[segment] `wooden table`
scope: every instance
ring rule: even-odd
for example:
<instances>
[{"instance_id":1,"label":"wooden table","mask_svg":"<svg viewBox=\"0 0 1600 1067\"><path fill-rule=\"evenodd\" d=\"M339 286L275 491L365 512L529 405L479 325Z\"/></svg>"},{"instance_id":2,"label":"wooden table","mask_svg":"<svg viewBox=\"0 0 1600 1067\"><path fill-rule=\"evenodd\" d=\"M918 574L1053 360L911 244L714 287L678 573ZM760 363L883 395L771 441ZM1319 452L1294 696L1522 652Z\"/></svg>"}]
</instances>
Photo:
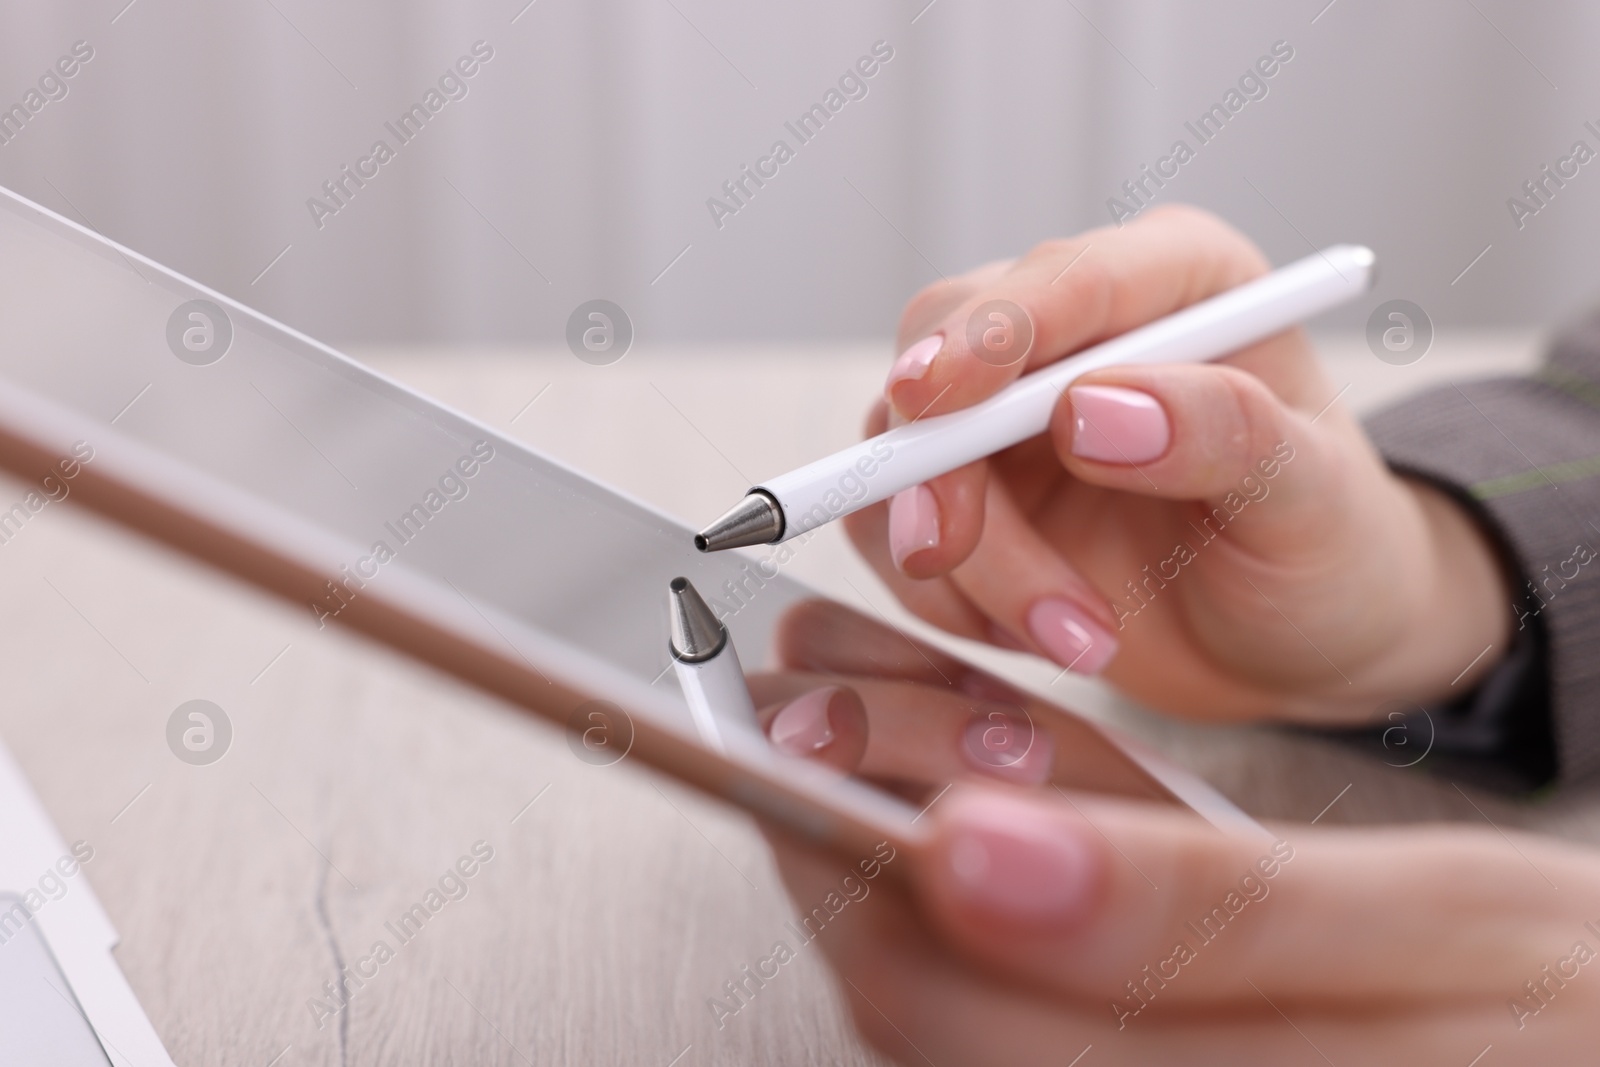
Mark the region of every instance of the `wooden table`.
<instances>
[{"instance_id":1,"label":"wooden table","mask_svg":"<svg viewBox=\"0 0 1600 1067\"><path fill-rule=\"evenodd\" d=\"M53 505L0 548L0 654L6 681L0 728L67 838L95 846L86 874L124 937L118 958L178 1064L464 1064L865 1064L879 1061L857 1043L821 961L807 952L719 1031L705 1001L781 935L791 907L748 820L630 762L598 768L576 760L560 732L336 628L318 632L308 612L278 603L64 505ZM881 348L677 352L639 348L611 368L588 367L563 351L365 352L366 360L641 497L696 520L716 513L753 480L850 439L887 363ZM1329 744L1259 729L1202 729L1161 722L1081 679L1049 685L1055 669L995 653L986 658L1017 679L1091 715L1109 717L1197 770L1262 818L1351 823L1464 817L1600 840L1600 806L1592 794L1525 806L1471 793ZM1388 368L1348 338L1326 345L1336 381L1352 383L1345 400L1361 407L1442 377L1527 365L1532 337L1444 337L1420 365ZM209 767L184 764L167 748L167 721L178 704L201 697L222 706L235 731L227 756ZM888 597L832 531L797 556L790 573L850 602L854 584L887 609ZM362 960L443 879L452 896L384 963ZM324 986L346 966L371 974L336 1014ZM0 481L7 507L22 487Z\"/></svg>"}]
</instances>

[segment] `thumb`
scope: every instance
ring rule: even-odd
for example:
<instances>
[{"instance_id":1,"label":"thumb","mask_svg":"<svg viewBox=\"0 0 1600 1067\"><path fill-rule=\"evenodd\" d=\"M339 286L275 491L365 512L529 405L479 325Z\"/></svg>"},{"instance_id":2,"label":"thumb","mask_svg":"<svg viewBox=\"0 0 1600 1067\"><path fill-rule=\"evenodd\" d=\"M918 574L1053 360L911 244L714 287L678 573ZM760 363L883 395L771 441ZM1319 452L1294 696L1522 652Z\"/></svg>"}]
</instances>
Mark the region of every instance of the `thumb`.
<instances>
[{"instance_id":1,"label":"thumb","mask_svg":"<svg viewBox=\"0 0 1600 1067\"><path fill-rule=\"evenodd\" d=\"M1292 1001L1367 1006L1445 997L1483 998L1499 1003L1542 965L1567 955L1584 931L1582 904L1600 890L1600 863L1582 853L1531 837L1516 846L1528 863L1507 862L1505 840L1484 830L1455 828L1351 831L1296 828L1288 841L1220 832L1192 814L1084 794L1049 796L960 784L934 810L935 842L919 859L916 886L930 924L965 953L1015 979L1135 1012L1154 999L1171 1005L1258 1001L1256 986Z\"/></svg>"},{"instance_id":2,"label":"thumb","mask_svg":"<svg viewBox=\"0 0 1600 1067\"><path fill-rule=\"evenodd\" d=\"M1355 425L1339 411L1305 413L1288 405L1260 378L1229 364L1127 366L1095 373L1075 381L1055 410L1050 431L1058 457L1071 474L1090 484L1159 498L1202 502L1194 520L1219 530L1250 505L1273 495L1276 503L1230 533L1246 548L1279 547L1287 537L1321 532L1312 543L1325 543L1328 524L1348 516L1355 476L1365 467L1377 478L1382 465Z\"/></svg>"}]
</instances>

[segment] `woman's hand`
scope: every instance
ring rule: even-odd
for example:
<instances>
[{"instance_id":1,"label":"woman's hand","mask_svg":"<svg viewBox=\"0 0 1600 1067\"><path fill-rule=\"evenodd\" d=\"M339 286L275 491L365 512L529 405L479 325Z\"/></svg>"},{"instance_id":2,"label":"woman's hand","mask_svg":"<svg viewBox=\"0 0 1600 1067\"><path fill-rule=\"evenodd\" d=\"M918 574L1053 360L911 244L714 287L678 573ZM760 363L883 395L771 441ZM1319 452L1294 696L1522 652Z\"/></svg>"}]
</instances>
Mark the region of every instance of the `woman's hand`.
<instances>
[{"instance_id":1,"label":"woman's hand","mask_svg":"<svg viewBox=\"0 0 1600 1067\"><path fill-rule=\"evenodd\" d=\"M804 673L753 678L768 725L831 722L828 741L780 746L847 771L857 766L919 792L933 838L924 852L899 858L909 876L905 891L887 884L841 913L818 937L866 1039L906 1064L966 1065L1331 1064L1573 1064L1593 1062L1600 1005L1600 856L1555 841L1483 828L1348 830L1285 825L1258 837L1223 833L1180 809L1051 787L1027 788L973 763L960 731L925 728L946 714L954 691L913 682L940 658L915 668L903 638L862 625L842 641L818 625L832 609L808 608L811 618L785 628L784 657ZM767 828L791 896L802 911L834 890L850 864ZM850 675L874 657L888 667L869 679Z\"/></svg>"},{"instance_id":2,"label":"woman's hand","mask_svg":"<svg viewBox=\"0 0 1600 1067\"><path fill-rule=\"evenodd\" d=\"M1337 399L1342 389L1324 376L1303 333L1295 329L1208 365L1128 366L1088 374L1065 392L1047 435L942 477L846 520L855 544L912 611L953 633L1032 651L1080 672L1099 673L1136 698L1167 711L1217 720L1280 715L1320 723L1359 720L1388 699L1430 700L1465 690L1498 660L1508 641L1510 600L1495 554L1469 517L1443 494L1392 474ZM907 307L899 334L903 350L867 430L970 406L1027 372L1256 277L1268 266L1249 241L1210 216L1192 209L1151 210L1134 223L1040 246L1016 262L991 265L921 292ZM990 312L997 299L1025 310L1033 340L1024 359L982 350Z\"/></svg>"},{"instance_id":3,"label":"woman's hand","mask_svg":"<svg viewBox=\"0 0 1600 1067\"><path fill-rule=\"evenodd\" d=\"M1280 841L1223 835L1194 817L1084 794L1051 795L961 783L931 808L932 846L912 863L910 893L884 886L819 937L865 1038L907 1065L1051 1065L1092 1065L1385 1064L1576 1064L1593 1062L1600 996L1600 865L1592 855L1530 837L1503 839L1489 829L1325 830L1282 827ZM802 908L834 889L850 864L768 831L791 896Z\"/></svg>"}]
</instances>

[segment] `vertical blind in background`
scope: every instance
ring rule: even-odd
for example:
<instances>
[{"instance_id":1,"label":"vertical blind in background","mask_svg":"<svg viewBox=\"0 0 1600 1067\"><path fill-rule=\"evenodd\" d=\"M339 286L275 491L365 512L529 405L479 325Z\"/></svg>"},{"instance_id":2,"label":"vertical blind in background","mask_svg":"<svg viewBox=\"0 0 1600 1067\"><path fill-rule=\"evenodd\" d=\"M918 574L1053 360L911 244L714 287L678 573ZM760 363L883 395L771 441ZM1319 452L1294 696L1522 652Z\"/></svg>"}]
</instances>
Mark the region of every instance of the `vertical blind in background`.
<instances>
[{"instance_id":1,"label":"vertical blind in background","mask_svg":"<svg viewBox=\"0 0 1600 1067\"><path fill-rule=\"evenodd\" d=\"M1572 0L1291 0L822 0L790 5L688 0L478 0L468 2L263 0L93 0L64 6L0 0L0 107L17 103L78 39L95 55L0 151L0 182L304 330L335 342L559 342L568 313L581 301L604 296L627 308L643 341L886 337L906 296L931 280L1109 220L1106 200L1183 136L1198 150L1158 197L1202 204L1232 219L1281 262L1337 240L1367 241L1383 254L1382 294L1418 301L1440 326L1542 324L1575 313L1599 292L1600 163L1582 167L1519 229L1505 202L1582 139L1600 151L1600 74L1592 60L1600 9ZM1207 145L1185 130L1280 40L1295 54ZM494 54L405 146L385 130L481 40ZM807 144L785 130L881 40L894 54ZM319 229L305 202L384 137L397 153ZM782 137L795 155L719 228L705 202Z\"/></svg>"}]
</instances>

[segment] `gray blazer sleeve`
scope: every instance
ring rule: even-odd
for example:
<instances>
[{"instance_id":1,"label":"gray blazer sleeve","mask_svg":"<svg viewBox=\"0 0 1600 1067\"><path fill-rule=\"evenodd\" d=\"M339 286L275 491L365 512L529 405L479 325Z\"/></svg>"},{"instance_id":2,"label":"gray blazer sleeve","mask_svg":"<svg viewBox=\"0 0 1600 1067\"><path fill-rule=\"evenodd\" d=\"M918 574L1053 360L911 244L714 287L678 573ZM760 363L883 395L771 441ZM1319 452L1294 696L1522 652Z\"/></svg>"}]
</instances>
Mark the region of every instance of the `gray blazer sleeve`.
<instances>
[{"instance_id":1,"label":"gray blazer sleeve","mask_svg":"<svg viewBox=\"0 0 1600 1067\"><path fill-rule=\"evenodd\" d=\"M1527 378L1452 385L1424 393L1370 419L1367 429L1391 465L1399 472L1429 480L1457 496L1496 536L1519 585L1507 607L1520 643L1540 634L1542 679L1560 778L1569 782L1600 775L1600 316L1559 338L1540 371Z\"/></svg>"}]
</instances>

